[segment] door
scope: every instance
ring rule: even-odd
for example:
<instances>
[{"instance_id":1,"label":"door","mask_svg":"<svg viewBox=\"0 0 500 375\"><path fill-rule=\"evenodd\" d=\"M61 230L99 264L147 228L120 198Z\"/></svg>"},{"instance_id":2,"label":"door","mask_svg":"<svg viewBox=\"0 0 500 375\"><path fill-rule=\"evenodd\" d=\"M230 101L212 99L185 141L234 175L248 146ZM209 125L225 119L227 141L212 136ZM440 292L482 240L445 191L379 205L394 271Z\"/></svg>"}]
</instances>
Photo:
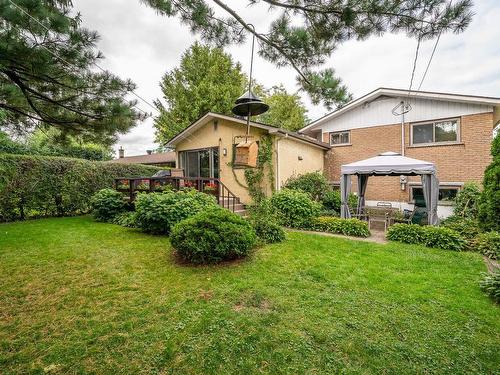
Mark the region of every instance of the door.
<instances>
[{"instance_id":1,"label":"door","mask_svg":"<svg viewBox=\"0 0 500 375\"><path fill-rule=\"evenodd\" d=\"M206 149L184 151L180 152L179 158L181 163L181 168L184 168L185 176L190 177L219 178L219 153L218 148L208 148Z\"/></svg>"}]
</instances>

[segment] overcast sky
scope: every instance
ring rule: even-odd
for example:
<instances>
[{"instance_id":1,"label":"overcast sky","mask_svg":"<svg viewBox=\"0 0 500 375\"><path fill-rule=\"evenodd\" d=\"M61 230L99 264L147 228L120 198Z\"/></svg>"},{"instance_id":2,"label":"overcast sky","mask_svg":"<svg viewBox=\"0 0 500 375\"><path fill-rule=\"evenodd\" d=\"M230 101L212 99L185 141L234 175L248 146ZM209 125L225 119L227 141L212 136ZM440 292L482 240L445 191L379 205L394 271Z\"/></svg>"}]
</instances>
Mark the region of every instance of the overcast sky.
<instances>
[{"instance_id":1,"label":"overcast sky","mask_svg":"<svg viewBox=\"0 0 500 375\"><path fill-rule=\"evenodd\" d=\"M123 78L131 78L138 86L136 92L150 102L161 97L161 91L158 84L163 74L178 65L181 55L196 39L186 26L180 24L176 18L168 18L160 16L137 0L74 0L74 7L82 14L84 26L97 31L101 36L98 46L105 56L100 65ZM464 33L458 35L442 34L436 53L421 89L425 90L491 96L500 96L500 0L476 0L474 7L475 16L472 23ZM325 66L334 68L356 98L378 87L408 88L415 54L416 40L408 38L401 34L387 34L382 37L373 38L362 42L347 42L336 51ZM120 138L115 147L123 146L128 156L146 153L147 149L155 148L152 119L148 119ZM254 63L254 77L267 87L281 83L290 91L296 91L295 74L290 68L278 69L256 56ZM267 8L261 5L244 8L248 1L238 0L239 8L244 10L245 19L255 25L258 31L265 31ZM419 85L435 41L427 41L421 45L414 87ZM239 46L226 49L234 59L242 63L244 71L248 71L250 54L249 46ZM324 107L312 105L306 96L301 95L309 111L308 118L314 119L328 112ZM139 102L138 106L148 112L153 111L146 104ZM227 3L233 5L234 0Z\"/></svg>"}]
</instances>

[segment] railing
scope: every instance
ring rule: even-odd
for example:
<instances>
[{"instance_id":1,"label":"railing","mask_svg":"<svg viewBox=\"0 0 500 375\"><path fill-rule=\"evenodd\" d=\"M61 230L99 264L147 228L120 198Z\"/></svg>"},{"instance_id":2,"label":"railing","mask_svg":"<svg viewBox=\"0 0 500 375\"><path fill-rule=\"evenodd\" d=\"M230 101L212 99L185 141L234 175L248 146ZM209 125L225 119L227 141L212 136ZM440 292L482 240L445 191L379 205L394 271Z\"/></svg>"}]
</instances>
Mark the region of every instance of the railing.
<instances>
[{"instance_id":1,"label":"railing","mask_svg":"<svg viewBox=\"0 0 500 375\"><path fill-rule=\"evenodd\" d=\"M235 211L237 204L241 204L239 198L234 194L217 178L189 177L174 177L147 177L125 178L116 178L114 181L114 188L118 191L127 194L130 202L134 201L137 193L142 192L150 193L153 192L161 192L167 190L180 190L193 188L200 192L215 196L219 205L233 212Z\"/></svg>"}]
</instances>

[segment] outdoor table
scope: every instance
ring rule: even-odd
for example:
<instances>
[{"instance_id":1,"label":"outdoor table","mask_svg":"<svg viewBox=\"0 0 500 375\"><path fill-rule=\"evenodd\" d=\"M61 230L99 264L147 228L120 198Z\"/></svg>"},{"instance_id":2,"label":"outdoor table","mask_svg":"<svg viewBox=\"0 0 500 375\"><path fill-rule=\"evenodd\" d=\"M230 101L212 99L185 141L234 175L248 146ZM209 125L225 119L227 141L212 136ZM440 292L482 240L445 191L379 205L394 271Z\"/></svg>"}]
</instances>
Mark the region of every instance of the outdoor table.
<instances>
[{"instance_id":1,"label":"outdoor table","mask_svg":"<svg viewBox=\"0 0 500 375\"><path fill-rule=\"evenodd\" d=\"M371 222L384 222L384 231L386 231L389 225L393 214L398 209L389 207L382 207L366 207L366 211L368 215L369 230L371 227Z\"/></svg>"}]
</instances>

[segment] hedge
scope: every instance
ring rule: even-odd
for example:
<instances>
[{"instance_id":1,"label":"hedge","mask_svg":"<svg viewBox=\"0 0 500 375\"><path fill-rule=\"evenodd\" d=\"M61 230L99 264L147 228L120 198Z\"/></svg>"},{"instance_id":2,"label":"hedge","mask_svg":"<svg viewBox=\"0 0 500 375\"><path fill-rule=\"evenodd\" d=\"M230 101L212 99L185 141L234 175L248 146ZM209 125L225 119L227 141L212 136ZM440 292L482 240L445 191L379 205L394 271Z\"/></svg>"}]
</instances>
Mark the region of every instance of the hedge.
<instances>
[{"instance_id":1,"label":"hedge","mask_svg":"<svg viewBox=\"0 0 500 375\"><path fill-rule=\"evenodd\" d=\"M388 240L414 244L420 244L429 247L438 248L446 250L463 251L466 247L466 242L459 233L451 229L445 227L427 226L422 226L414 224L394 224L389 229L386 236Z\"/></svg>"},{"instance_id":2,"label":"hedge","mask_svg":"<svg viewBox=\"0 0 500 375\"><path fill-rule=\"evenodd\" d=\"M368 223L357 219L345 219L334 217L325 216L323 217L319 217L314 219L312 229L319 231L340 234L351 236L360 237L366 237L370 236L370 232L368 228Z\"/></svg>"},{"instance_id":3,"label":"hedge","mask_svg":"<svg viewBox=\"0 0 500 375\"><path fill-rule=\"evenodd\" d=\"M0 221L20 220L35 217L62 216L79 214L88 212L90 208L90 199L94 193L104 188L112 187L114 178L121 177L129 177L150 176L160 169L158 167L130 164L120 164L105 162L97 162L70 158L5 154L0 154Z\"/></svg>"}]
</instances>

